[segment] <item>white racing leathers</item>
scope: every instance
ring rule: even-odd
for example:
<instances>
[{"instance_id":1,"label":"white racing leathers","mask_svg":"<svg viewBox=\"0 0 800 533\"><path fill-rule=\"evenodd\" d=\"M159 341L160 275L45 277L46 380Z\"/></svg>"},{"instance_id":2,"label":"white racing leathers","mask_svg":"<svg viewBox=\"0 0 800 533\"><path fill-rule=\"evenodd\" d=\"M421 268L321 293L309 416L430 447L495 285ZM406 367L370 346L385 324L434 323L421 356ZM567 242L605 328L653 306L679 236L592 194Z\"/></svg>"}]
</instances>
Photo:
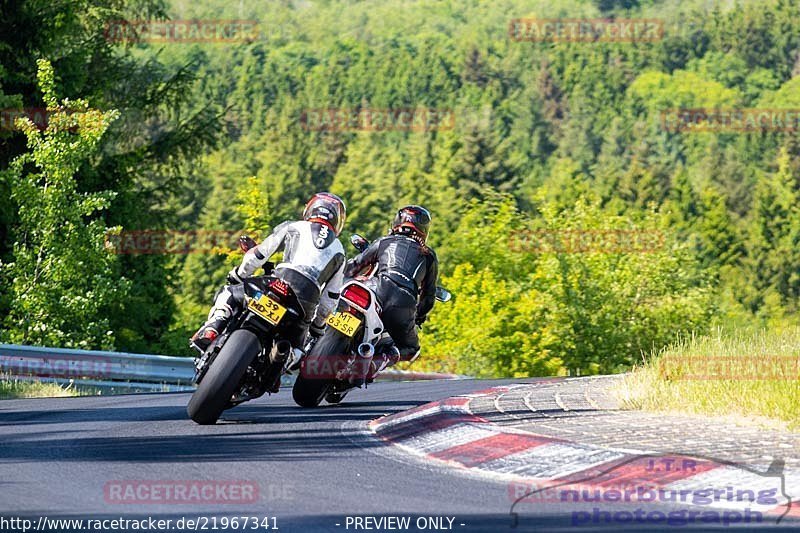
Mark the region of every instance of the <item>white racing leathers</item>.
<instances>
[{"instance_id":1,"label":"white racing leathers","mask_svg":"<svg viewBox=\"0 0 800 533\"><path fill-rule=\"evenodd\" d=\"M313 318L316 324L321 326L336 303L343 280L345 257L343 246L329 227L321 223L304 221L287 221L277 226L263 242L246 253L241 264L234 272L240 278L249 277L275 253L283 248L283 260L275 268L274 274L290 285L305 311L305 321L290 341L295 348L301 346L309 324ZM206 323L220 331L234 313L244 305L244 292L241 284L225 285L217 296Z\"/></svg>"}]
</instances>

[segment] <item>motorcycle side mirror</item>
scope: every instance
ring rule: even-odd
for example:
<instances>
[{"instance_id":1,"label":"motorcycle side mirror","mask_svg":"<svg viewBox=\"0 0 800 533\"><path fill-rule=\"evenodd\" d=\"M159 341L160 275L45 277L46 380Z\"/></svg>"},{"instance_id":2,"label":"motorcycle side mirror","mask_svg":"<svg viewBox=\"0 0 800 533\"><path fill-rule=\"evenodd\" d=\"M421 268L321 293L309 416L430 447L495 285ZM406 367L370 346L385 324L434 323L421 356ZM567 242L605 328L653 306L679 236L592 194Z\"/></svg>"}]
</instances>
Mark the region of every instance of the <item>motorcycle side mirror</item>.
<instances>
[{"instance_id":1,"label":"motorcycle side mirror","mask_svg":"<svg viewBox=\"0 0 800 533\"><path fill-rule=\"evenodd\" d=\"M353 234L350 238L350 242L359 252L363 252L369 245L369 241L368 241L362 236L358 234Z\"/></svg>"},{"instance_id":2,"label":"motorcycle side mirror","mask_svg":"<svg viewBox=\"0 0 800 533\"><path fill-rule=\"evenodd\" d=\"M437 301L443 302L447 302L451 300L452 294L448 290L442 287L438 286L436 288L435 297Z\"/></svg>"},{"instance_id":3,"label":"motorcycle side mirror","mask_svg":"<svg viewBox=\"0 0 800 533\"><path fill-rule=\"evenodd\" d=\"M250 237L246 235L240 236L238 241L240 249L245 253L249 250L257 246L257 242Z\"/></svg>"}]
</instances>

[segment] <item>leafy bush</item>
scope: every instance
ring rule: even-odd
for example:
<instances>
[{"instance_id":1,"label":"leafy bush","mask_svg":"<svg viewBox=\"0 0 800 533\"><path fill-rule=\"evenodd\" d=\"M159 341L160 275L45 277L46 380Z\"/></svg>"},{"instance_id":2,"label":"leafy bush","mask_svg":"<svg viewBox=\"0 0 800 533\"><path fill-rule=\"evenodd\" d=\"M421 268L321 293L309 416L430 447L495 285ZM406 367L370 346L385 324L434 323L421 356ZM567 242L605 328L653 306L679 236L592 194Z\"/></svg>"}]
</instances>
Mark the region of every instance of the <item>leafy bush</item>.
<instances>
[{"instance_id":1,"label":"leafy bush","mask_svg":"<svg viewBox=\"0 0 800 533\"><path fill-rule=\"evenodd\" d=\"M424 333L422 364L428 368L480 376L519 376L567 373L574 375L614 372L628 367L654 346L663 346L678 335L703 330L712 313L711 294L696 259L685 245L666 237L662 247L649 252L619 250L620 246L553 250L532 242L520 247L520 234L536 236L558 236L566 241L580 234L592 237L620 235L612 230L636 231L649 236L658 236L660 215L653 212L638 219L604 213L598 204L581 197L570 209L556 211L550 203L541 204L539 218L525 222L509 197L496 196L484 203L473 202L450 243L442 247L441 258L446 273L440 282L455 294L453 303L439 305Z\"/></svg>"},{"instance_id":2,"label":"leafy bush","mask_svg":"<svg viewBox=\"0 0 800 533\"><path fill-rule=\"evenodd\" d=\"M39 61L38 82L50 115L46 130L40 131L29 119L17 119L26 136L29 152L14 159L4 177L11 191L11 197L19 207L20 224L14 228L13 261L3 266L3 276L10 281L11 306L4 322L2 337L7 342L66 347L113 347L114 337L108 321L126 295L128 283L120 274L116 257L104 248L107 229L97 213L108 207L114 192L79 193L74 175L82 164L96 152L100 139L118 114L114 111L104 112L92 109L82 100L58 102L55 92L55 74L49 62Z\"/></svg>"}]
</instances>

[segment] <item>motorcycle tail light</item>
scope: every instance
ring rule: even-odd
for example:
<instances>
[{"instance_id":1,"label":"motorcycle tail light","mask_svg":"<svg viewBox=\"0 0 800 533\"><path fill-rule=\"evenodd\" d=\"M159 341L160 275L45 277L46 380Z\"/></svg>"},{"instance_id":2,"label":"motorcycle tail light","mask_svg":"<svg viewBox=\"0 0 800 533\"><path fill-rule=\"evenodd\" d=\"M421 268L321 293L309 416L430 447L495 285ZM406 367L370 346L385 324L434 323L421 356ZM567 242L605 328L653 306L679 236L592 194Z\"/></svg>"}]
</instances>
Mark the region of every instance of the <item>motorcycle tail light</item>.
<instances>
[{"instance_id":1,"label":"motorcycle tail light","mask_svg":"<svg viewBox=\"0 0 800 533\"><path fill-rule=\"evenodd\" d=\"M362 308L365 309L370 306L371 299L369 291L363 287L356 285L349 285L343 290L342 295L345 299Z\"/></svg>"},{"instance_id":2,"label":"motorcycle tail light","mask_svg":"<svg viewBox=\"0 0 800 533\"><path fill-rule=\"evenodd\" d=\"M283 296L288 296L288 288L287 284L283 281L278 279L270 283L270 287L274 292Z\"/></svg>"}]
</instances>

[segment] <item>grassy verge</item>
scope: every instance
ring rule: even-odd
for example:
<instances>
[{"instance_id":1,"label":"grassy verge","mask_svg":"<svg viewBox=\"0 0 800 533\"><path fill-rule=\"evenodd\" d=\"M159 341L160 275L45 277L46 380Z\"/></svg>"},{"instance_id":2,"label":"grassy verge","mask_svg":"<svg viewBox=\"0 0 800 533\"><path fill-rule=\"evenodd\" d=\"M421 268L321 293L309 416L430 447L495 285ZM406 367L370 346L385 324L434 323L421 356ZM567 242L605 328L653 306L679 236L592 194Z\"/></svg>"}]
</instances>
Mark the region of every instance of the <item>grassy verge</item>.
<instances>
[{"instance_id":1,"label":"grassy verge","mask_svg":"<svg viewBox=\"0 0 800 533\"><path fill-rule=\"evenodd\" d=\"M0 375L0 399L26 398L49 397L65 397L78 396L78 392L72 387L67 388L54 383L46 383L35 381L21 381L5 376Z\"/></svg>"},{"instance_id":2,"label":"grassy verge","mask_svg":"<svg viewBox=\"0 0 800 533\"><path fill-rule=\"evenodd\" d=\"M774 332L728 335L721 333L684 340L646 358L642 366L634 369L617 387L615 392L626 408L678 412L718 416L731 416L746 422L765 423L795 430L800 428L800 327Z\"/></svg>"}]
</instances>

